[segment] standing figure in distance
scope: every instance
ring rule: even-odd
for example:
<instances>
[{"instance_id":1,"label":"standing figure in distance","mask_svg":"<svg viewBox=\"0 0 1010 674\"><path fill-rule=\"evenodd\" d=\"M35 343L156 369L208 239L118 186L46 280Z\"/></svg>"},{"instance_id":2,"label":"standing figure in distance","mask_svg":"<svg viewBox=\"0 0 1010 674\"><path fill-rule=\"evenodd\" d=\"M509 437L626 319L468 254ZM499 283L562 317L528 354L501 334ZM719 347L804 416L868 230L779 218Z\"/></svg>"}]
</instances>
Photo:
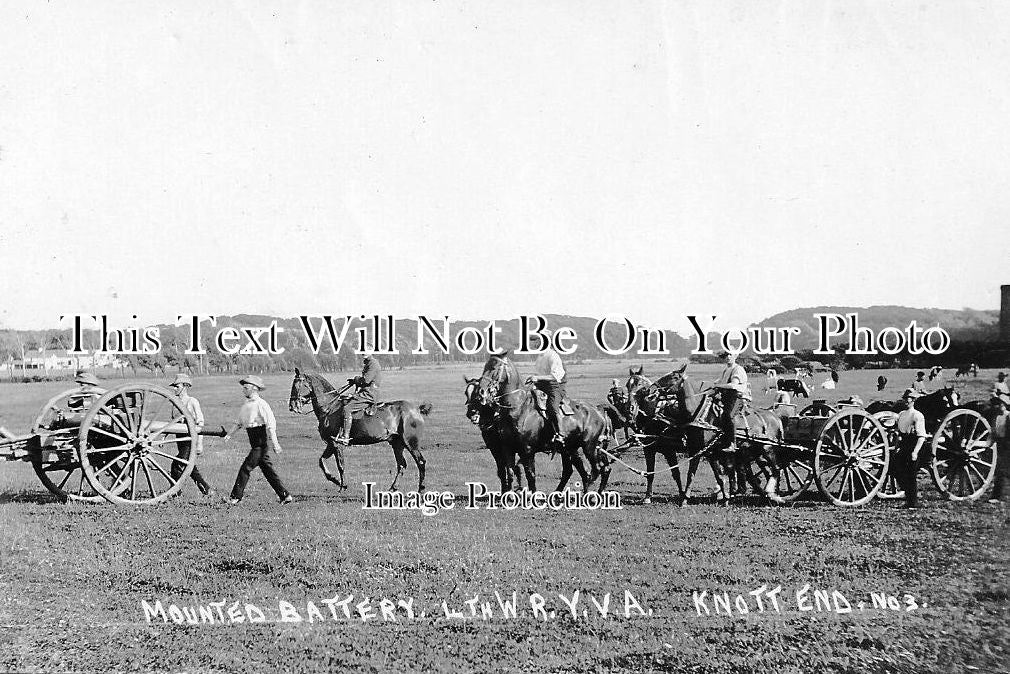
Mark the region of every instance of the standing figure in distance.
<instances>
[{"instance_id":1,"label":"standing figure in distance","mask_svg":"<svg viewBox=\"0 0 1010 674\"><path fill-rule=\"evenodd\" d=\"M991 445L995 445L996 453L996 470L993 489L988 503L1000 504L1004 485L1010 478L1010 438L1008 432L1010 428L1010 395L1001 393L994 396L992 401L995 414L992 427Z\"/></svg>"},{"instance_id":2,"label":"standing figure in distance","mask_svg":"<svg viewBox=\"0 0 1010 674\"><path fill-rule=\"evenodd\" d=\"M902 399L907 408L898 415L896 425L899 436L897 448L894 457L895 476L900 489L904 490L906 502L905 507L911 509L917 508L917 478L920 451L927 438L924 415L914 407L915 399L921 396L913 388L905 389Z\"/></svg>"}]
</instances>

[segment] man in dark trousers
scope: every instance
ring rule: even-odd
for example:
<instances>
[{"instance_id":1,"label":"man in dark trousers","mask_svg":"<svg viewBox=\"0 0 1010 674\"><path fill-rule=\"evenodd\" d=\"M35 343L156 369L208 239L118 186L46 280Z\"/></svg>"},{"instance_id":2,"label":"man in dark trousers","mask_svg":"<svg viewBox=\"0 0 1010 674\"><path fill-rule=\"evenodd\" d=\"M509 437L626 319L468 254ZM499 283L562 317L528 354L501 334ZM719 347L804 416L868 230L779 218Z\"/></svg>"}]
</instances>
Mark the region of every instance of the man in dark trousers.
<instances>
[{"instance_id":1,"label":"man in dark trousers","mask_svg":"<svg viewBox=\"0 0 1010 674\"><path fill-rule=\"evenodd\" d=\"M535 363L535 374L528 377L526 381L546 393L546 411L547 419L553 432L551 443L554 452L564 445L564 437L561 431L561 415L560 404L565 397L567 380L566 372L559 354L551 345L552 330L542 330L545 340L545 348Z\"/></svg>"},{"instance_id":2,"label":"man in dark trousers","mask_svg":"<svg viewBox=\"0 0 1010 674\"><path fill-rule=\"evenodd\" d=\"M188 392L192 385L192 379L185 373L179 373L169 386L175 391L183 406L192 414L198 430L203 426L205 421L199 401ZM196 466L194 466L190 476L204 496L211 496L213 491ZM179 442L178 447L178 457L186 461L190 460L193 449L190 442ZM173 462L170 473L173 480L178 481L184 470L184 465L179 462ZM195 451L196 455L203 454L202 436L197 436Z\"/></svg>"},{"instance_id":3,"label":"man in dark trousers","mask_svg":"<svg viewBox=\"0 0 1010 674\"><path fill-rule=\"evenodd\" d=\"M927 438L924 415L914 408L915 399L921 396L913 388L905 389L902 399L906 407L898 416L896 423L899 436L897 449L895 453L893 466L894 474L900 488L904 490L906 502L905 507L911 509L917 508L917 476L920 452Z\"/></svg>"},{"instance_id":4,"label":"man in dark trousers","mask_svg":"<svg viewBox=\"0 0 1010 674\"><path fill-rule=\"evenodd\" d=\"M238 420L227 433L226 439L236 430L241 427L246 429L251 448L239 471L228 503L232 505L238 504L244 496L245 488L252 470L259 467L267 480L276 493L282 505L290 503L293 499L285 487L274 469L268 446L268 441L277 453L281 453L282 449L277 438L275 417L266 401L261 398L259 394L265 387L261 378L257 376L249 376L240 380L246 400L239 412Z\"/></svg>"},{"instance_id":5,"label":"man in dark trousers","mask_svg":"<svg viewBox=\"0 0 1010 674\"><path fill-rule=\"evenodd\" d=\"M381 368L375 358L370 354L365 354L361 375L348 379L348 383L354 385L355 391L343 404L343 421L340 434L335 440L341 444L350 444L350 432L354 413L362 412L378 402L377 397L378 391L381 386Z\"/></svg>"},{"instance_id":6,"label":"man in dark trousers","mask_svg":"<svg viewBox=\"0 0 1010 674\"><path fill-rule=\"evenodd\" d=\"M991 440L991 445L995 446L996 454L996 470L993 487L989 503L999 504L1001 501L1004 485L1010 478L1010 395L1000 393L993 396L992 402L994 411Z\"/></svg>"}]
</instances>

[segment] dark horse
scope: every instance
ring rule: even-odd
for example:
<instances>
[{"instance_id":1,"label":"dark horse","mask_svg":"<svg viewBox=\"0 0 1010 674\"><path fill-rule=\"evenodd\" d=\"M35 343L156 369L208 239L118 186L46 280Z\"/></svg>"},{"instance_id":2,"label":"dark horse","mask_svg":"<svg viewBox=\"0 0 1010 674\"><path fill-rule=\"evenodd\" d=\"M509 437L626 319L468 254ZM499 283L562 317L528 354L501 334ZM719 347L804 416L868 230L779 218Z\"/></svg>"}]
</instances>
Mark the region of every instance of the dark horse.
<instances>
[{"instance_id":1,"label":"dark horse","mask_svg":"<svg viewBox=\"0 0 1010 674\"><path fill-rule=\"evenodd\" d=\"M464 377L466 384L464 395L466 399L466 417L480 429L485 445L490 451L495 461L502 493L512 490L514 476L517 490L522 490L521 472L516 469L516 454L514 450L514 434L502 424L495 424L496 415L493 406L481 404L479 392L480 378L468 378Z\"/></svg>"},{"instance_id":2,"label":"dark horse","mask_svg":"<svg viewBox=\"0 0 1010 674\"><path fill-rule=\"evenodd\" d=\"M505 352L490 355L477 385L477 394L480 405L492 415L492 422L503 444L505 457L517 456L526 474L528 489L536 491L535 453L550 451L549 445L553 432L536 406L533 392L528 387ZM584 493L600 475L602 490L609 469L601 458L600 448L610 441L610 426L606 418L598 409L573 400L574 415L562 417L560 424L565 443L560 451L562 459L562 475L556 491L562 491L569 481L574 466L582 478ZM592 472L587 471L583 457L589 461Z\"/></svg>"},{"instance_id":3,"label":"dark horse","mask_svg":"<svg viewBox=\"0 0 1010 674\"><path fill-rule=\"evenodd\" d=\"M398 468L389 491L396 491L398 479L407 465L403 452L406 448L414 460L419 472L418 492L424 492L425 460L419 448L426 416L431 412L431 405L426 402L416 406L408 401L399 400L379 403L373 414L354 419L350 430L350 445L368 445L387 441L393 449ZM319 423L318 431L326 446L319 460L319 465L326 478L342 490L348 488L344 478L343 445L335 441L342 423L342 401L332 385L320 374L302 372L296 368L289 401L289 411L302 413L302 404L310 402ZM331 475L324 460L332 456L335 460L338 476Z\"/></svg>"},{"instance_id":4,"label":"dark horse","mask_svg":"<svg viewBox=\"0 0 1010 674\"><path fill-rule=\"evenodd\" d=\"M675 428L683 435L684 449L694 463L704 456L708 459L719 488L718 500L723 503L729 497L724 473L728 471L728 463L711 450L723 433L718 427L719 414L714 403L715 389L698 390L687 376L685 364L682 368L664 375L649 387L635 393L638 399L647 399L651 394L673 398L673 408L666 413L676 424ZM783 425L780 416L772 410L750 408L748 416L735 418L737 451L735 464L742 467L755 462L771 473L764 491L774 501L778 483L778 474L784 468L776 444L783 440ZM690 485L695 471L689 469L688 481L683 490L685 497L690 497Z\"/></svg>"},{"instance_id":5,"label":"dark horse","mask_svg":"<svg viewBox=\"0 0 1010 674\"><path fill-rule=\"evenodd\" d=\"M928 432L933 433L947 414L959 406L959 395L953 387L944 387L927 394L923 395L915 400L915 408L923 414ZM890 412L899 413L905 409L905 405L902 400L892 401L881 401L877 400L870 403L866 408L866 412L872 415L882 412Z\"/></svg>"},{"instance_id":6,"label":"dark horse","mask_svg":"<svg viewBox=\"0 0 1010 674\"><path fill-rule=\"evenodd\" d=\"M679 453L686 453L686 428L682 426L682 417L675 412L679 409L671 395L666 395L644 375L644 367L629 368L629 378L626 384L630 421L642 434L641 442L646 462L646 493L642 503L652 503L653 488L657 453L662 454L673 475L681 504L685 504L690 497L690 488L702 457L694 457L689 461L686 485L682 482L680 469L677 459ZM713 465L713 472L718 469Z\"/></svg>"}]
</instances>

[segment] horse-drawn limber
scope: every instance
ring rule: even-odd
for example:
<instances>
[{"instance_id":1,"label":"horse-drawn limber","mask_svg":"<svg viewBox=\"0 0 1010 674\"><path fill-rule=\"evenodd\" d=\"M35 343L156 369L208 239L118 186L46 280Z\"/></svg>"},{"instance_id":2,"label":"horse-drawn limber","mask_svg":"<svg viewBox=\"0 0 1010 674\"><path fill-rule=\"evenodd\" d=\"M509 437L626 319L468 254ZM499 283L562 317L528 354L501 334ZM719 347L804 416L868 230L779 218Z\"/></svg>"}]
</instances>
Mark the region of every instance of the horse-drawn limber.
<instances>
[{"instance_id":1,"label":"horse-drawn limber","mask_svg":"<svg viewBox=\"0 0 1010 674\"><path fill-rule=\"evenodd\" d=\"M718 421L719 412L715 388L694 387L682 369L652 382L634 371L627 385L639 425L645 423L647 431L636 436L645 447L648 473L648 482L646 499L650 499L655 452L665 453L680 486L679 463L690 462L687 489L681 488L682 498L690 493L690 482L698 462L703 458L711 462L723 499L727 495L719 465L726 471L740 470L739 484L751 483L775 503L790 503L815 486L824 498L839 506L863 505L876 497L901 497L888 468L897 445L897 404L873 403L864 409L859 401L833 406L819 399L797 413L793 406L780 406L766 410L749 410L748 420L736 426L734 454L727 457L715 449L727 445ZM996 473L995 449L990 445L991 429L978 404L959 405L953 389L943 389L919 400L929 435L920 457L939 491L950 501L975 500L983 495ZM677 464L670 456L687 455Z\"/></svg>"},{"instance_id":2,"label":"horse-drawn limber","mask_svg":"<svg viewBox=\"0 0 1010 674\"><path fill-rule=\"evenodd\" d=\"M199 427L189 411L172 391L161 386L134 383L118 386L106 392L83 389L71 389L53 397L40 409L27 435L0 437L0 459L30 462L43 485L61 500L104 501L120 504L147 504L160 502L178 493L192 472L196 459L194 450L199 435L225 436L224 427Z\"/></svg>"}]
</instances>

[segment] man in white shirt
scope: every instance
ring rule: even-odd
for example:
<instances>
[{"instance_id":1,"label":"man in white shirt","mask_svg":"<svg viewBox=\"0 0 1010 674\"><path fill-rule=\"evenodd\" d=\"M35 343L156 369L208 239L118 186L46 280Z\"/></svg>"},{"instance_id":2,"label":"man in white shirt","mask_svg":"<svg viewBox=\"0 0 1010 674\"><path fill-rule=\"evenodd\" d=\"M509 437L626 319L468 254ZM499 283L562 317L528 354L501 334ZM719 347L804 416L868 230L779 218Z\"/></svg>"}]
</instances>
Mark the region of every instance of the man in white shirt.
<instances>
[{"instance_id":1,"label":"man in white shirt","mask_svg":"<svg viewBox=\"0 0 1010 674\"><path fill-rule=\"evenodd\" d=\"M719 426L723 433L723 438L712 447L717 450L721 449L728 452L736 451L735 436L736 431L734 420L743 410L745 401L750 400L748 377L744 368L736 362L736 353L727 353L725 367L718 380L715 387L719 392L722 408Z\"/></svg>"},{"instance_id":2,"label":"man in white shirt","mask_svg":"<svg viewBox=\"0 0 1010 674\"><path fill-rule=\"evenodd\" d=\"M199 401L188 393L192 385L192 381L188 374L179 373L169 386L175 391L184 408L188 410L194 419L198 430L203 426L205 421ZM190 476L204 496L212 495L212 490L195 464ZM178 447L178 457L186 461L190 459L192 449L189 442L179 442ZM184 465L178 462L173 462L170 473L173 480L178 481L184 470ZM203 448L203 436L197 436L195 451L196 455L202 454Z\"/></svg>"},{"instance_id":3,"label":"man in white shirt","mask_svg":"<svg viewBox=\"0 0 1010 674\"><path fill-rule=\"evenodd\" d=\"M546 409L548 421L554 433L551 442L554 446L563 445L564 437L561 432L560 422L561 418L560 404L565 394L565 386L567 382L566 372L559 354L551 346L552 331L544 329L546 347L536 361L535 366L535 374L527 378L527 382L546 393Z\"/></svg>"},{"instance_id":4,"label":"man in white shirt","mask_svg":"<svg viewBox=\"0 0 1010 674\"><path fill-rule=\"evenodd\" d=\"M1010 394L999 393L993 397L993 405L995 412L992 428L991 444L996 447L996 470L993 488L989 501L991 503L1000 503L1004 484L1010 479L1010 429Z\"/></svg>"},{"instance_id":5,"label":"man in white shirt","mask_svg":"<svg viewBox=\"0 0 1010 674\"><path fill-rule=\"evenodd\" d=\"M917 508L917 477L920 452L928 436L925 427L925 419L922 413L914 408L915 399L921 395L913 389L905 389L902 399L907 408L898 415L896 423L898 434L898 445L894 455L892 468L899 487L904 490L906 502L905 507L911 509Z\"/></svg>"},{"instance_id":6,"label":"man in white shirt","mask_svg":"<svg viewBox=\"0 0 1010 674\"><path fill-rule=\"evenodd\" d=\"M238 419L225 436L227 438L240 427L246 429L251 448L249 453L241 466L228 502L233 505L239 503L243 497L245 488L252 470L259 467L267 480L276 493L281 504L289 504L293 499L274 469L268 446L268 440L278 454L282 451L276 432L276 420L267 402L260 397L259 392L265 388L260 377L252 375L240 380L246 400L239 412Z\"/></svg>"},{"instance_id":7,"label":"man in white shirt","mask_svg":"<svg viewBox=\"0 0 1010 674\"><path fill-rule=\"evenodd\" d=\"M993 386L992 395L993 397L997 397L1003 395L1010 397L1010 388L1006 381L1006 375L1004 372L1000 372L997 376L997 380Z\"/></svg>"}]
</instances>

